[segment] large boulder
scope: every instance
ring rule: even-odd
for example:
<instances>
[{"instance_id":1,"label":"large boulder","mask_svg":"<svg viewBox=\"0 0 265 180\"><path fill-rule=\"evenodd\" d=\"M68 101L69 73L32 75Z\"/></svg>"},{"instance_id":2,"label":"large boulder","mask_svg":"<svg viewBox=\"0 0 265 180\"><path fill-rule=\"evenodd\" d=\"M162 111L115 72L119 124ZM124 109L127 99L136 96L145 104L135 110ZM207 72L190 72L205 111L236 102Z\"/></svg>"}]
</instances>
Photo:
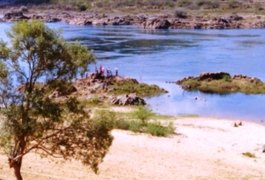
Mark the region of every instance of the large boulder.
<instances>
[{"instance_id":1,"label":"large boulder","mask_svg":"<svg viewBox=\"0 0 265 180\"><path fill-rule=\"evenodd\" d=\"M44 21L48 23L54 23L59 22L62 20L60 18L53 16L47 15L49 16L45 16L44 19Z\"/></svg>"},{"instance_id":2,"label":"large boulder","mask_svg":"<svg viewBox=\"0 0 265 180\"><path fill-rule=\"evenodd\" d=\"M171 24L168 20L164 19L156 18L155 19L147 20L142 24L145 29L170 29L168 28L172 25Z\"/></svg>"},{"instance_id":3,"label":"large boulder","mask_svg":"<svg viewBox=\"0 0 265 180\"><path fill-rule=\"evenodd\" d=\"M145 100L137 96L135 95L137 94L130 94L128 95L124 95L112 97L110 100L110 103L114 105L123 105L121 106L130 105L144 105L146 104Z\"/></svg>"},{"instance_id":4,"label":"large boulder","mask_svg":"<svg viewBox=\"0 0 265 180\"><path fill-rule=\"evenodd\" d=\"M92 23L91 19L87 18L82 18L84 17L80 18L74 18L68 21L70 22L67 23L74 25L85 25L83 26L88 25L92 25Z\"/></svg>"},{"instance_id":5,"label":"large boulder","mask_svg":"<svg viewBox=\"0 0 265 180\"><path fill-rule=\"evenodd\" d=\"M97 19L93 19L92 24L93 25L99 26L103 26L108 25L108 21L110 20L106 19L103 18L101 19L96 18Z\"/></svg>"},{"instance_id":6,"label":"large boulder","mask_svg":"<svg viewBox=\"0 0 265 180\"><path fill-rule=\"evenodd\" d=\"M129 18L123 17L114 17L114 18L110 20L110 24L115 25L131 25L131 20Z\"/></svg>"},{"instance_id":7,"label":"large boulder","mask_svg":"<svg viewBox=\"0 0 265 180\"><path fill-rule=\"evenodd\" d=\"M49 98L56 98L69 95L75 92L77 92L77 88L75 86L71 85L70 86L64 89L58 89L52 92L49 96Z\"/></svg>"},{"instance_id":8,"label":"large boulder","mask_svg":"<svg viewBox=\"0 0 265 180\"><path fill-rule=\"evenodd\" d=\"M243 17L236 14L231 14L233 15L230 15L229 19L233 21L240 21L245 19Z\"/></svg>"}]
</instances>

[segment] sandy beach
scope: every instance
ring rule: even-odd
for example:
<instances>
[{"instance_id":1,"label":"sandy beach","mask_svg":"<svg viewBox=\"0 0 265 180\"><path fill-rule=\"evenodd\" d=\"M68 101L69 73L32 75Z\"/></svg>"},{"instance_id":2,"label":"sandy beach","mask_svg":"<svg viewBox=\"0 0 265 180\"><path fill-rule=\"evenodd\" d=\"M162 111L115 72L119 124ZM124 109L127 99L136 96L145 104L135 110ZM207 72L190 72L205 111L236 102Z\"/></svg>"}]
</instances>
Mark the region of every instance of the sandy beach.
<instances>
[{"instance_id":1,"label":"sandy beach","mask_svg":"<svg viewBox=\"0 0 265 180\"><path fill-rule=\"evenodd\" d=\"M109 152L100 166L100 171L98 175L93 174L93 172L78 162L74 161L69 162L48 158L41 158L35 154L31 154L25 157L22 170L25 179L36 179L40 180L53 179L51 180L64 179L70 180L79 179L163 179L190 179L221 179L265 179L265 153L262 152L265 144L265 126L262 125L244 121L242 126L234 127L234 122L240 122L221 119L203 118L178 118L174 121L176 126L176 135L165 138L155 137L144 134L137 134L127 131L113 130L114 140ZM5 156L0 155L0 179L8 180L13 178L13 172L8 168ZM254 157L249 157L242 154L248 152L256 156Z\"/></svg>"}]
</instances>

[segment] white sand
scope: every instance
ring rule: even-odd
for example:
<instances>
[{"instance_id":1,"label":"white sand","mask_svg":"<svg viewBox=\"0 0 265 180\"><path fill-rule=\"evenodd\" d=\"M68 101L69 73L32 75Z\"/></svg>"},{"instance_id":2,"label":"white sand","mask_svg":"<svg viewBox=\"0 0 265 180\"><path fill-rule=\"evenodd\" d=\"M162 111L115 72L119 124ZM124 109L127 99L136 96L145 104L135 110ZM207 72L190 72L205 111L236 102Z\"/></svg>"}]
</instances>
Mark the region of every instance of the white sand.
<instances>
[{"instance_id":1,"label":"white sand","mask_svg":"<svg viewBox=\"0 0 265 180\"><path fill-rule=\"evenodd\" d=\"M235 121L228 121L219 119L199 118L182 118L175 121L176 127L176 132L181 134L166 138L153 137L149 135L139 134L134 134L130 132L114 130L113 134L115 138L110 150L100 167L100 174L96 175L76 161L70 162L66 162L62 161L58 163L51 159L41 159L37 156L33 154L26 156L23 166L23 174L26 179L36 179L40 180L45 179L107 179L163 179L167 180L174 179L197 179L236 179L265 179L265 155L262 151L265 144L265 126L248 122L243 122L243 126L236 128L232 126ZM13 174L8 168L6 161L6 157L0 155L0 179L12 179ZM245 152L249 152L255 154L257 158L251 158L241 155Z\"/></svg>"}]
</instances>

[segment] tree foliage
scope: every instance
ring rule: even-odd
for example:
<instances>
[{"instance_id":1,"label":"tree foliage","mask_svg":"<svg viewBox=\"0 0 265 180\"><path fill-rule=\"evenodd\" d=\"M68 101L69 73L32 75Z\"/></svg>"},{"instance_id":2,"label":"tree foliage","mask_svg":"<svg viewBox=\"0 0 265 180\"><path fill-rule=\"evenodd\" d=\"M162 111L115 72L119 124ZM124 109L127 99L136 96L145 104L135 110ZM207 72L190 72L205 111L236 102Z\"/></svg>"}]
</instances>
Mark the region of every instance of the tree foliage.
<instances>
[{"instance_id":1,"label":"tree foliage","mask_svg":"<svg viewBox=\"0 0 265 180\"><path fill-rule=\"evenodd\" d=\"M17 179L22 179L20 172L23 157L30 152L34 150L45 155L49 155L66 159L74 158L80 160L91 167L95 171L102 160L112 142L112 137L110 133L111 128L103 125L98 126L96 121L91 120L88 114L76 98L70 97L63 100L54 99L50 97L51 92L64 90L76 76L86 72L88 64L93 62L94 58L91 52L85 47L77 43L69 43L63 40L59 33L55 32L46 26L41 22L35 21L24 21L16 23L8 34L10 40L9 44L2 42L0 44L0 101L1 107L0 116L0 148L7 153L10 167L13 168Z\"/></svg>"}]
</instances>

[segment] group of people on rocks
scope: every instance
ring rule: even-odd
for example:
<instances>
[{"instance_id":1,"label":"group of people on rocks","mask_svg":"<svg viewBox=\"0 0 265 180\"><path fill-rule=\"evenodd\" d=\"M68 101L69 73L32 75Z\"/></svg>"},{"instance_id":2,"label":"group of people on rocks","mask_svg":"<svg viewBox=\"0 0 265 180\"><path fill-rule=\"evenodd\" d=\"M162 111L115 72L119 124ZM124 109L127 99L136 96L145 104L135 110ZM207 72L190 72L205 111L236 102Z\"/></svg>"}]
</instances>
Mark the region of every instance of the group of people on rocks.
<instances>
[{"instance_id":1,"label":"group of people on rocks","mask_svg":"<svg viewBox=\"0 0 265 180\"><path fill-rule=\"evenodd\" d=\"M109 69L105 69L104 66L100 65L99 69L96 65L95 70L95 72L97 77L112 77L113 75L112 71ZM115 76L119 76L118 69L119 68L115 68L114 74Z\"/></svg>"}]
</instances>

